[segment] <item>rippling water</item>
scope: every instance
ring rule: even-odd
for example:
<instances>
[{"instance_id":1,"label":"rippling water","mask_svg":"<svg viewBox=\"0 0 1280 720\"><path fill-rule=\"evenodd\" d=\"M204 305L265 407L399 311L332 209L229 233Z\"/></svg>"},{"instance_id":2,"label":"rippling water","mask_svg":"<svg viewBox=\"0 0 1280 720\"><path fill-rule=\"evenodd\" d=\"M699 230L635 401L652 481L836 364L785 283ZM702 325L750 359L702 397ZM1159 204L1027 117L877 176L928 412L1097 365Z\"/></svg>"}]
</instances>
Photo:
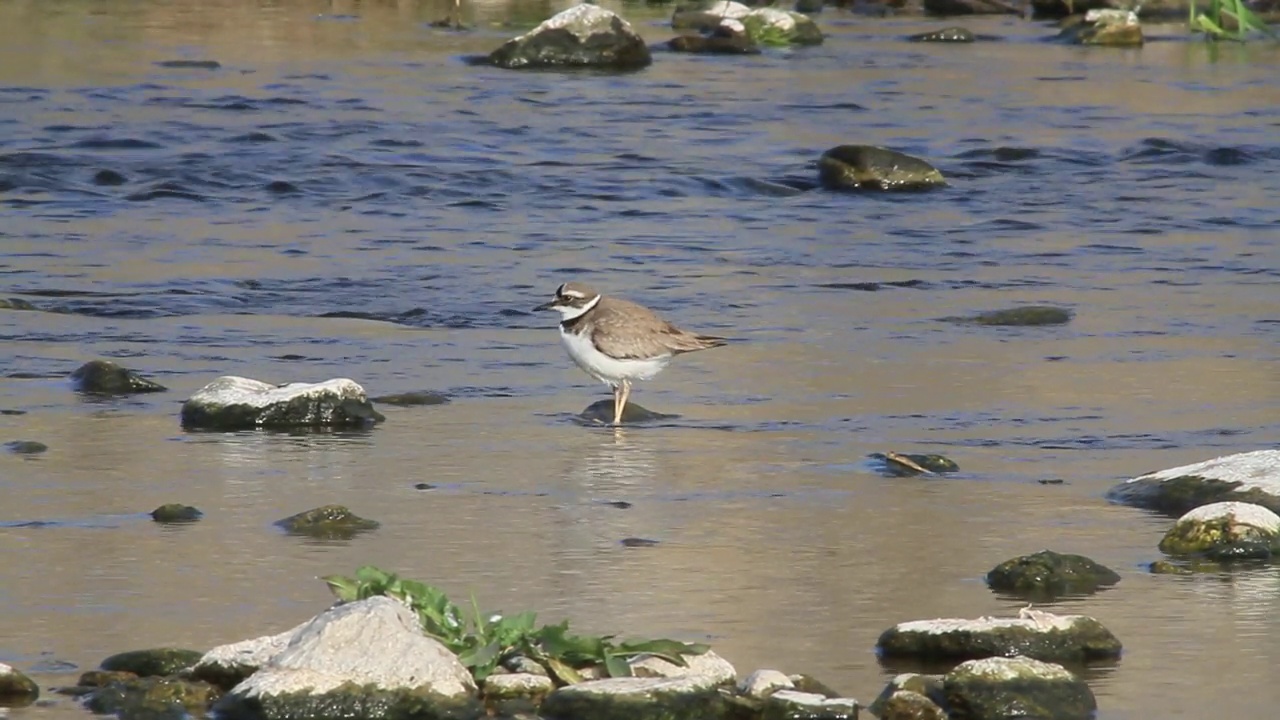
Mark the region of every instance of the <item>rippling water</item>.
<instances>
[{"instance_id":1,"label":"rippling water","mask_svg":"<svg viewBox=\"0 0 1280 720\"><path fill-rule=\"evenodd\" d=\"M988 593L980 577L1002 559L1047 548L1087 554L1121 572L1124 581L1103 595L1049 606L1096 615L1126 642L1124 660L1090 675L1104 718L1269 716L1280 701L1276 569L1186 578L1145 574L1168 520L1104 503L1102 493L1121 477L1275 443L1277 435L1280 235L1280 51L1268 43L1210 49L1170 25L1138 52L1045 44L1050 28L1012 19L964 23L1001 41L954 48L901 41L940 22L824 13L825 46L752 58L661 55L636 75L510 73L465 64L561 5L467 6L471 34L429 28L448 3L18 2L0 3L0 297L28 300L38 311L0 311L0 410L0 440L39 439L48 453L0 458L0 658L60 685L113 651L166 643L200 648L289 627L327 604L320 576L375 562L505 610L531 608L584 629L710 640L744 671L763 665L808 672L868 702L888 675L872 651L881 630L909 618L1013 613L1022 603ZM652 305L683 325L744 342L682 359L633 398L679 420L615 432L578 426L572 415L606 394L564 358L550 318L529 311L570 278ZM375 393L443 390L454 402L430 408L385 408L386 424L356 435L183 434L177 404L214 376L231 373L280 382L351 376ZM933 160L953 186L925 195L842 195L812 189L817 155L833 145L883 143ZM115 358L173 388L169 394L106 402L77 399L62 377L92 357ZM350 543L312 544L279 535L271 521L328 501L346 504L384 527ZM866 454L883 450L944 452L963 468L945 481L881 478L867 469ZM937 318L1035 302L1073 309L1069 326L996 329L939 322ZM198 505L207 519L178 531L156 528L143 513L170 500ZM615 4L654 43L670 37L662 8ZM80 717L64 700L23 716ZM655 547L622 548L631 536L659 540Z\"/></svg>"}]
</instances>

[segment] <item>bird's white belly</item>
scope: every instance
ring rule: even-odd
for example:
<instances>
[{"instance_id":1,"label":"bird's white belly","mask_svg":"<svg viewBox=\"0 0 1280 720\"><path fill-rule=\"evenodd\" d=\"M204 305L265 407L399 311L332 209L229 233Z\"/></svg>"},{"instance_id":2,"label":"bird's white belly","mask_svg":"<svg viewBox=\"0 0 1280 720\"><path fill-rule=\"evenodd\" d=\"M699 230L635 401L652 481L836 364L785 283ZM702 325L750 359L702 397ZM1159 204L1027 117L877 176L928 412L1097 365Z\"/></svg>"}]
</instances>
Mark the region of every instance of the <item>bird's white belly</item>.
<instances>
[{"instance_id":1,"label":"bird's white belly","mask_svg":"<svg viewBox=\"0 0 1280 720\"><path fill-rule=\"evenodd\" d=\"M562 327L560 331L561 339L570 356L581 369L605 384L616 385L622 380L646 380L652 378L670 362L671 354L643 360L627 359L623 360L612 358L596 349L590 338L566 332Z\"/></svg>"}]
</instances>

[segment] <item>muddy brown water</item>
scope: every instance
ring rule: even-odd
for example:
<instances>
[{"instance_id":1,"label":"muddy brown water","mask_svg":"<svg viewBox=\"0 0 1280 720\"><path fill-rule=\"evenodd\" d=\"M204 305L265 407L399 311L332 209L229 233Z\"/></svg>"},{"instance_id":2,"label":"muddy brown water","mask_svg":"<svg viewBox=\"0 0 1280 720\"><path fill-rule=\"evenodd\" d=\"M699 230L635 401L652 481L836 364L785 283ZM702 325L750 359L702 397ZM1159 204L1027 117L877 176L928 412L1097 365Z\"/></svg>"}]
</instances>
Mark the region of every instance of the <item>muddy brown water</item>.
<instances>
[{"instance_id":1,"label":"muddy brown water","mask_svg":"<svg viewBox=\"0 0 1280 720\"><path fill-rule=\"evenodd\" d=\"M1104 718L1269 718L1280 699L1280 572L1275 567L1183 578L1146 573L1168 520L1104 501L1105 489L1126 476L1276 443L1280 266L1280 49L1265 43L1211 49L1167 25L1139 52L1046 45L1046 27L1008 18L963 23L1003 40L965 47L908 45L901 38L944 23L824 12L825 46L746 59L659 55L651 68L634 75L507 73L463 63L561 5L467 5L468 35L427 28L449 6L406 3L8 2L0 4L0 292L55 312L0 311L0 410L0 440L38 439L50 448L38 456L0 454L0 659L59 686L113 652L162 644L202 648L290 627L329 603L319 576L377 563L495 609L530 610L588 631L707 640L739 667L806 671L867 702L890 675L872 651L878 633L901 620L1014 613L1023 603L989 593L981 576L1002 559L1047 548L1090 555L1124 576L1112 591L1044 607L1098 616L1126 645L1121 662L1089 673ZM683 325L743 339L740 344L680 359L632 398L678 420L617 431L576 425L572 415L607 392L570 366L550 318L527 312L571 277L652 305ZM320 435L183 433L176 422L180 401L218 374L285 382L352 376L375 394L426 389L450 394L448 406L383 409L388 421L370 432ZM848 141L888 145L933 159L954 185L929 195L857 197L803 190L820 151ZM169 393L104 402L77 398L63 376L92 357L113 358L170 386ZM350 542L310 542L281 535L271 521L322 503L343 503L384 526ZM1061 304L1077 313L1070 325L1042 328L959 327L936 318L1028 303ZM945 480L886 479L869 470L867 454L886 450L945 453L963 469ZM144 514L164 501L196 504L207 516L195 525L164 529ZM662 8L621 7L650 41L666 40ZM69 699L12 713L14 718L82 718ZM170 60L217 60L219 68L159 66ZM660 541L651 547L623 547L628 536Z\"/></svg>"}]
</instances>

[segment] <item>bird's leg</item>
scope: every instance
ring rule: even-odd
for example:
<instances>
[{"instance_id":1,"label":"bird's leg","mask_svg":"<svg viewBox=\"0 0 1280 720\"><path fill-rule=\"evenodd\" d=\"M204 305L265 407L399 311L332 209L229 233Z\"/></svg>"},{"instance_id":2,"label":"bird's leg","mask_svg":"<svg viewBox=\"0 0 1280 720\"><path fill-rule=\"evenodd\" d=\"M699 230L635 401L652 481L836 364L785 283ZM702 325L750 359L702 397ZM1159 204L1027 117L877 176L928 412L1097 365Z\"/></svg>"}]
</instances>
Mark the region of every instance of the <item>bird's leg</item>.
<instances>
[{"instance_id":1,"label":"bird's leg","mask_svg":"<svg viewBox=\"0 0 1280 720\"><path fill-rule=\"evenodd\" d=\"M454 9L453 28L459 31L462 27L461 16L461 0L454 0Z\"/></svg>"},{"instance_id":2,"label":"bird's leg","mask_svg":"<svg viewBox=\"0 0 1280 720\"><path fill-rule=\"evenodd\" d=\"M615 412L614 425L621 425L623 413L631 391L631 384L629 380L623 379L620 384L619 389L619 397L615 401Z\"/></svg>"}]
</instances>

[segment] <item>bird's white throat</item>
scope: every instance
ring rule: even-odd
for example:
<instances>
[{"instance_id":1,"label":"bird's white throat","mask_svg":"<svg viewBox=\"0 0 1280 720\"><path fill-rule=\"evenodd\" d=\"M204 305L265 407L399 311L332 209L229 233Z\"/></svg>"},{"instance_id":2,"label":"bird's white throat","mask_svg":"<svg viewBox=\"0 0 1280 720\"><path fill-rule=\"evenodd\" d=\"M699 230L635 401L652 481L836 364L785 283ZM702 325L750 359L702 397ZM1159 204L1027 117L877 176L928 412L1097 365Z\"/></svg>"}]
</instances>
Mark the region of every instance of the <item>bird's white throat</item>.
<instances>
[{"instance_id":1,"label":"bird's white throat","mask_svg":"<svg viewBox=\"0 0 1280 720\"><path fill-rule=\"evenodd\" d=\"M566 321L575 319L583 315L596 307L602 297L598 295L582 307L564 306L555 306L555 309L562 315L562 321Z\"/></svg>"}]
</instances>

